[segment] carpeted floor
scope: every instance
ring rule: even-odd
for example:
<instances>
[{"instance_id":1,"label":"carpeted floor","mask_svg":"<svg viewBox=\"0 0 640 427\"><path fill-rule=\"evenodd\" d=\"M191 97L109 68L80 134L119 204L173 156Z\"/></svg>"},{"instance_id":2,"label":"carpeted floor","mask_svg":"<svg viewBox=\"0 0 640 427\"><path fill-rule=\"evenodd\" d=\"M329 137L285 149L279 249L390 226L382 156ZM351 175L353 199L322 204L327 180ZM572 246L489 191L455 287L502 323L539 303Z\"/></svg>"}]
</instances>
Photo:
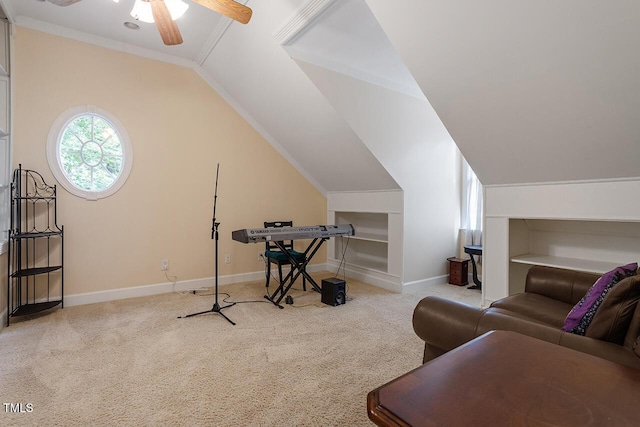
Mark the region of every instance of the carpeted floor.
<instances>
[{"instance_id":1,"label":"carpeted floor","mask_svg":"<svg viewBox=\"0 0 640 427\"><path fill-rule=\"evenodd\" d=\"M369 391L420 365L423 343L413 332L411 322L412 311L419 299L428 294L437 294L480 305L480 292L450 285L435 286L427 292L399 295L349 278L347 304L335 307L320 303L320 295L312 291L291 290L295 302L281 310L265 300L263 281L220 287L220 300L230 294L230 301L259 301L238 304L222 312L238 324L234 327L215 312L182 320L176 316L211 309L214 299L213 294L169 294L66 308L29 319L18 318L0 332L0 394L3 403L22 404L23 413L8 413L5 405L0 415L0 425L24 426L45 425L76 426L100 425L227 426L347 426L370 425L366 411L366 396ZM318 281L330 274L314 274Z\"/></svg>"}]
</instances>

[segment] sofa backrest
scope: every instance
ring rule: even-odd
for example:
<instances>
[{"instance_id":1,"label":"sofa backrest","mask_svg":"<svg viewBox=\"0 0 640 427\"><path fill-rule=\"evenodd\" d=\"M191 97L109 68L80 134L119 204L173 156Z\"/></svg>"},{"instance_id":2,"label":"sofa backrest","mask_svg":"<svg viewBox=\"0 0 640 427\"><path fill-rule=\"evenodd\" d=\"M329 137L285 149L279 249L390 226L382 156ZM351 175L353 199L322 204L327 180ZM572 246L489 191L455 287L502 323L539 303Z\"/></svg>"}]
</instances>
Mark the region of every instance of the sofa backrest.
<instances>
[{"instance_id":1,"label":"sofa backrest","mask_svg":"<svg viewBox=\"0 0 640 427\"><path fill-rule=\"evenodd\" d=\"M543 266L534 266L529 269L526 280L525 287L525 292L536 293L569 304L575 304L581 299L601 275L596 274Z\"/></svg>"},{"instance_id":2,"label":"sofa backrest","mask_svg":"<svg viewBox=\"0 0 640 427\"><path fill-rule=\"evenodd\" d=\"M639 346L640 326L640 305L637 301L640 297L640 274L625 279L617 284L606 296L592 320L585 335L600 340L616 343L630 349ZM549 267L535 266L529 269L525 286L525 292L539 294L574 306L586 293L601 275Z\"/></svg>"}]
</instances>

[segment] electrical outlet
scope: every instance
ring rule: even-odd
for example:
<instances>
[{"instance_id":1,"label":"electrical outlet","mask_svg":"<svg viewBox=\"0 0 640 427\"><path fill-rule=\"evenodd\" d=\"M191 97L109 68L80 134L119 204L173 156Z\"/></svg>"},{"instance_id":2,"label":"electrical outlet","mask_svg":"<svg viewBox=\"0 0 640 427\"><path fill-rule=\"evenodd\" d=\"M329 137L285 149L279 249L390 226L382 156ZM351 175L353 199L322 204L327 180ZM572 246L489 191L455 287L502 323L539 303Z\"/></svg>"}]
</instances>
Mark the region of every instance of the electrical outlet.
<instances>
[{"instance_id":1,"label":"electrical outlet","mask_svg":"<svg viewBox=\"0 0 640 427\"><path fill-rule=\"evenodd\" d=\"M231 256L230 254L226 254L225 257L225 263L227 264L231 263Z\"/></svg>"},{"instance_id":2,"label":"electrical outlet","mask_svg":"<svg viewBox=\"0 0 640 427\"><path fill-rule=\"evenodd\" d=\"M167 271L169 268L169 260L167 259L162 259L160 264L161 268L161 271Z\"/></svg>"}]
</instances>

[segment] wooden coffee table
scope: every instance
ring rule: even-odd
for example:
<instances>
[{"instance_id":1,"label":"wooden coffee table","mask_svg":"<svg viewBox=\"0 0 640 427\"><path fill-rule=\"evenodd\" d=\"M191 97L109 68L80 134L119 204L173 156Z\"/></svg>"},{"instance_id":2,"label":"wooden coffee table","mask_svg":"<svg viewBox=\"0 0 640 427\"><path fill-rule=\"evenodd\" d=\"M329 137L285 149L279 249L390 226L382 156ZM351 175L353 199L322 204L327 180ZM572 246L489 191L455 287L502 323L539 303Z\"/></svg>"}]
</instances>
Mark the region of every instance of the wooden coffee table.
<instances>
[{"instance_id":1,"label":"wooden coffee table","mask_svg":"<svg viewBox=\"0 0 640 427\"><path fill-rule=\"evenodd\" d=\"M640 370L633 369L593 356L512 332L492 331L370 392L367 399L369 418L379 426L604 426L640 426Z\"/></svg>"}]
</instances>

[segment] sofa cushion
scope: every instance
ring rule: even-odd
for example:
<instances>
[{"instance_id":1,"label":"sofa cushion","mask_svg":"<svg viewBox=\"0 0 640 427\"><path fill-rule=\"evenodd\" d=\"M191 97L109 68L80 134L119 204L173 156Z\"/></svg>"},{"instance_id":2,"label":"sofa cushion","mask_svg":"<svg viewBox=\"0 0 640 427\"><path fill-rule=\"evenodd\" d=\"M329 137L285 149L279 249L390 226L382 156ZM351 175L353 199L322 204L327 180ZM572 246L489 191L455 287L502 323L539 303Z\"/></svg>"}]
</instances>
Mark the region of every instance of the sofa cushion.
<instances>
[{"instance_id":1,"label":"sofa cushion","mask_svg":"<svg viewBox=\"0 0 640 427\"><path fill-rule=\"evenodd\" d=\"M515 332L554 343L559 343L560 338L563 333L557 328L534 319L530 318L519 313L497 308L491 307L484 310L483 315L478 322L476 330L476 337L491 330L505 330Z\"/></svg>"},{"instance_id":2,"label":"sofa cushion","mask_svg":"<svg viewBox=\"0 0 640 427\"><path fill-rule=\"evenodd\" d=\"M585 334L586 336L615 343L622 345L624 341L638 302L640 298L640 275L635 275L624 279L613 286L606 295L596 312Z\"/></svg>"},{"instance_id":3,"label":"sofa cushion","mask_svg":"<svg viewBox=\"0 0 640 427\"><path fill-rule=\"evenodd\" d=\"M573 308L566 317L562 330L581 335L585 334L599 307L605 298L607 294L617 283L626 278L635 275L638 267L636 262L616 268L602 275L587 292L584 296Z\"/></svg>"},{"instance_id":4,"label":"sofa cushion","mask_svg":"<svg viewBox=\"0 0 640 427\"><path fill-rule=\"evenodd\" d=\"M572 308L571 304L566 303L534 293L520 293L498 300L491 304L491 307L510 311L511 312L521 314L532 320L536 321L559 328L563 326L566 316Z\"/></svg>"}]
</instances>

